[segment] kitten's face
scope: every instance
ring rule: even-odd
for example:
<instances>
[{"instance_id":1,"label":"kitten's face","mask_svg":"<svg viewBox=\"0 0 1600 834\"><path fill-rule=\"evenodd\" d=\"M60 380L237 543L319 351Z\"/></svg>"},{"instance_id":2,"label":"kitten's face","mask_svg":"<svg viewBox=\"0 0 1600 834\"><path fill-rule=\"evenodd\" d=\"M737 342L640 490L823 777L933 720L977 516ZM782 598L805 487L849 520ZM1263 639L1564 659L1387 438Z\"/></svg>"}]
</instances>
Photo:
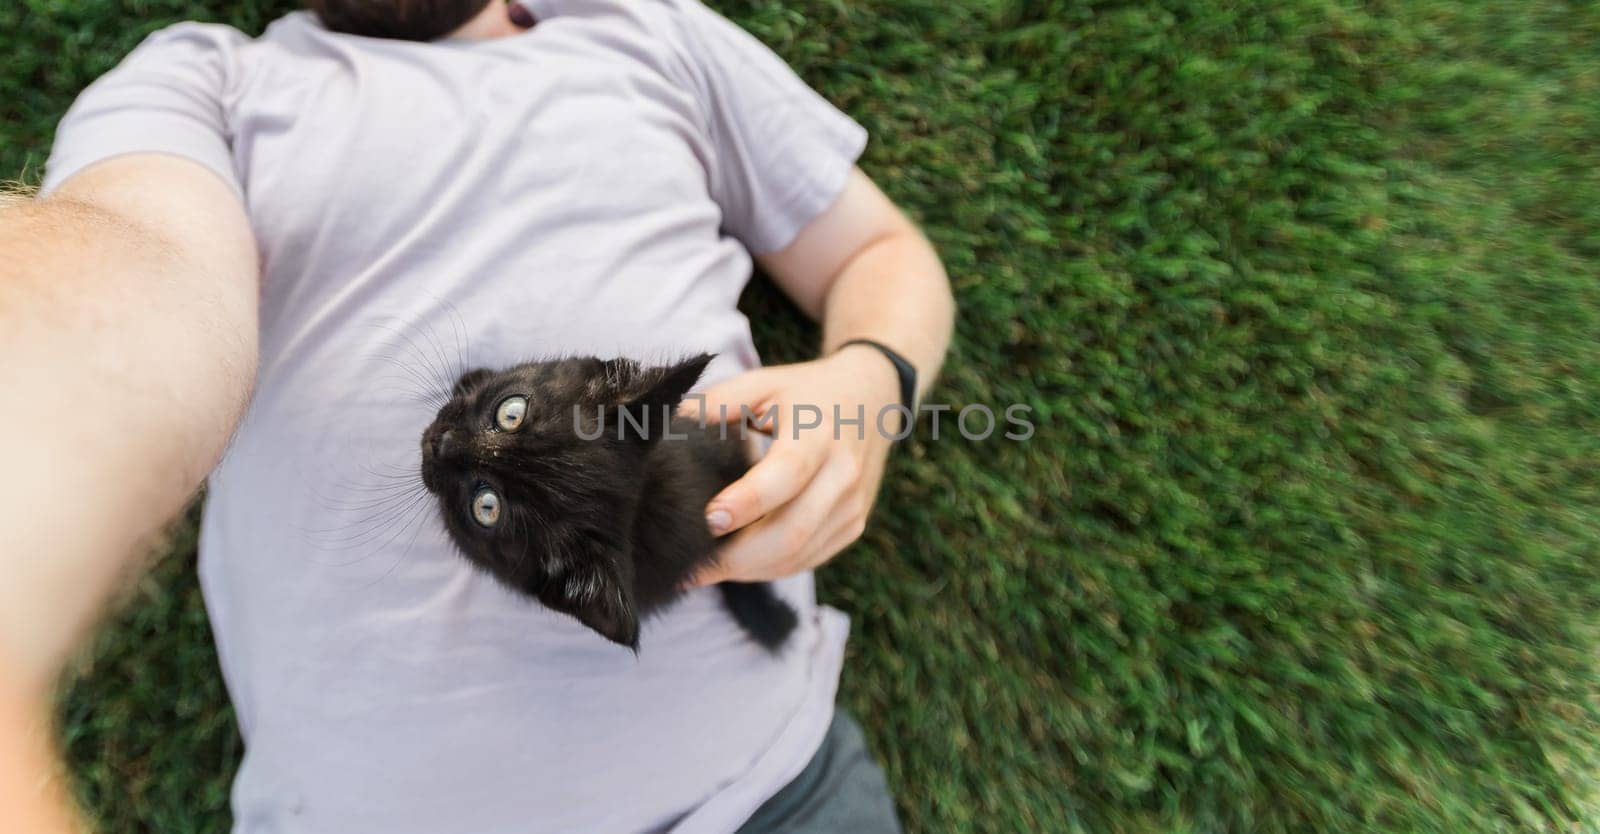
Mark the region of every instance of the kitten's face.
<instances>
[{"instance_id":1,"label":"kitten's face","mask_svg":"<svg viewBox=\"0 0 1600 834\"><path fill-rule=\"evenodd\" d=\"M630 535L639 499L646 454L662 433L666 419L712 357L701 356L669 368L645 368L631 361L579 358L527 363L499 371L478 370L465 373L421 439L422 476L425 487L437 497L448 533L465 557L510 587L576 618L616 643L637 647L638 621L632 598L633 571Z\"/></svg>"}]
</instances>

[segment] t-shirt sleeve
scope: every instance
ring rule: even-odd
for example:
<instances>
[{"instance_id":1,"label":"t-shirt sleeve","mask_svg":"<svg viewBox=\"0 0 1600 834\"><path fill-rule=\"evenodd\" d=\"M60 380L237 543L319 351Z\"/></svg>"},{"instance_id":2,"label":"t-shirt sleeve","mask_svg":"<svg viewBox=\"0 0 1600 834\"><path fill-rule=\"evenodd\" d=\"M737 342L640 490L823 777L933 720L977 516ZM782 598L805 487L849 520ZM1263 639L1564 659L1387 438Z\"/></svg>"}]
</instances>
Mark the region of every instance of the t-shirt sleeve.
<instances>
[{"instance_id":1,"label":"t-shirt sleeve","mask_svg":"<svg viewBox=\"0 0 1600 834\"><path fill-rule=\"evenodd\" d=\"M242 195L232 156L225 104L233 82L236 50L247 39L238 30L219 25L184 23L151 34L115 68L85 88L58 126L42 189L51 192L72 175L93 164L120 155L143 152L166 153L188 158L214 171Z\"/></svg>"},{"instance_id":2,"label":"t-shirt sleeve","mask_svg":"<svg viewBox=\"0 0 1600 834\"><path fill-rule=\"evenodd\" d=\"M806 85L783 60L747 32L694 0L673 0L685 34L686 61L694 78L694 91L703 109L712 159L708 165L711 195L722 209L724 229L757 255L780 250L838 197L866 143L867 131Z\"/></svg>"}]
</instances>

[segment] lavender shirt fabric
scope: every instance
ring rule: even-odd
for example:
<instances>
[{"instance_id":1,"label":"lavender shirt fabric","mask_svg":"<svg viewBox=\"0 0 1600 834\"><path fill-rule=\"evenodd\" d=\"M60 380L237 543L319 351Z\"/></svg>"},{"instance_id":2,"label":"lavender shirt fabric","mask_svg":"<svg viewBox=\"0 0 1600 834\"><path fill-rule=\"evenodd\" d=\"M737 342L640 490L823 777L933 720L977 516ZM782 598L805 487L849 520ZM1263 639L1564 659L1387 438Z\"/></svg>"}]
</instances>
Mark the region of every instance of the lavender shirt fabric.
<instances>
[{"instance_id":1,"label":"lavender shirt fabric","mask_svg":"<svg viewBox=\"0 0 1600 834\"><path fill-rule=\"evenodd\" d=\"M236 832L730 832L808 763L831 719L848 621L815 602L809 574L781 583L804 623L780 657L763 652L728 618L715 591L698 591L645 627L638 658L564 617L509 594L452 552L431 504L401 492L432 409L412 396L458 368L580 352L657 359L703 350L718 352L708 384L759 363L736 300L751 274L751 252L779 250L836 197L865 141L864 131L803 85L773 53L693 0L535 0L536 29L496 41L411 43L328 34L306 13L288 14L255 40L224 26L184 24L158 32L82 95L60 127L45 183L47 191L90 164L132 151L178 154L207 166L240 192L262 255L261 358L254 402L209 486L199 567L224 671L247 745L232 793Z\"/></svg>"}]
</instances>

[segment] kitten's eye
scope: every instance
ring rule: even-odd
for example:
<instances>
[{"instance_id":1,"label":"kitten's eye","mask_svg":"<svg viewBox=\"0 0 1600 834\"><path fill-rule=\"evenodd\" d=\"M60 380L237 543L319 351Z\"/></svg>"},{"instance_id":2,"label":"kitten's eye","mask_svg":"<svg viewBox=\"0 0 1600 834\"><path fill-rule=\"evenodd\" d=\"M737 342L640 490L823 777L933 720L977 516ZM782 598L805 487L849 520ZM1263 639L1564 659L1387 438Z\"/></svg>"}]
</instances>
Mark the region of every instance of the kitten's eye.
<instances>
[{"instance_id":1,"label":"kitten's eye","mask_svg":"<svg viewBox=\"0 0 1600 834\"><path fill-rule=\"evenodd\" d=\"M501 514L501 501L499 495L491 488L483 487L475 495L472 502L472 514L476 523L486 528L491 528L497 525Z\"/></svg>"},{"instance_id":2,"label":"kitten's eye","mask_svg":"<svg viewBox=\"0 0 1600 834\"><path fill-rule=\"evenodd\" d=\"M496 424L502 431L512 431L518 428L523 422L526 415L528 402L526 398L521 396L511 396L501 401L496 410Z\"/></svg>"}]
</instances>

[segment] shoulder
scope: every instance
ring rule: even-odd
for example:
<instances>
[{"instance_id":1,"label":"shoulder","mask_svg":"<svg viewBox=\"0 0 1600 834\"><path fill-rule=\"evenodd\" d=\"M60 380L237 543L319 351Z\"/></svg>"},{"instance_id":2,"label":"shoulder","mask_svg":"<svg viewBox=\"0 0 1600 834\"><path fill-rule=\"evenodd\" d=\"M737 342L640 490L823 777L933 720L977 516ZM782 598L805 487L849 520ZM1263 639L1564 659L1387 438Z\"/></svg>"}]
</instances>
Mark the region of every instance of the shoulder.
<instances>
[{"instance_id":1,"label":"shoulder","mask_svg":"<svg viewBox=\"0 0 1600 834\"><path fill-rule=\"evenodd\" d=\"M216 55L228 58L253 53L260 47L333 37L309 11L301 10L288 13L275 20L258 36L252 36L231 25L190 21L173 24L150 33L136 48L133 54L156 52L164 54Z\"/></svg>"},{"instance_id":2,"label":"shoulder","mask_svg":"<svg viewBox=\"0 0 1600 834\"><path fill-rule=\"evenodd\" d=\"M238 29L226 25L192 22L181 22L150 32L110 71L101 76L82 93L74 105L74 110L121 101L159 97L163 91L181 92L208 97L220 96L235 82L239 51L252 40ZM103 100L109 95L113 102Z\"/></svg>"},{"instance_id":3,"label":"shoulder","mask_svg":"<svg viewBox=\"0 0 1600 834\"><path fill-rule=\"evenodd\" d=\"M123 62L142 74L153 72L172 80L188 79L199 83L223 105L229 108L258 88L263 77L277 79L301 72L309 57L323 57L337 50L336 36L325 29L310 11L298 10L286 14L271 22L260 35L253 36L227 24L184 22L158 29L147 36Z\"/></svg>"},{"instance_id":4,"label":"shoulder","mask_svg":"<svg viewBox=\"0 0 1600 834\"><path fill-rule=\"evenodd\" d=\"M119 64L118 71L107 76L131 75L137 78L157 77L171 84L193 83L220 95L238 83L243 62L247 60L257 40L229 24L191 22L173 24L151 32Z\"/></svg>"},{"instance_id":5,"label":"shoulder","mask_svg":"<svg viewBox=\"0 0 1600 834\"><path fill-rule=\"evenodd\" d=\"M205 23L189 21L170 25L150 33L134 50L133 55L139 55L150 52L179 52L197 54L212 53L229 54L251 42L251 38L241 31L225 24Z\"/></svg>"}]
</instances>

